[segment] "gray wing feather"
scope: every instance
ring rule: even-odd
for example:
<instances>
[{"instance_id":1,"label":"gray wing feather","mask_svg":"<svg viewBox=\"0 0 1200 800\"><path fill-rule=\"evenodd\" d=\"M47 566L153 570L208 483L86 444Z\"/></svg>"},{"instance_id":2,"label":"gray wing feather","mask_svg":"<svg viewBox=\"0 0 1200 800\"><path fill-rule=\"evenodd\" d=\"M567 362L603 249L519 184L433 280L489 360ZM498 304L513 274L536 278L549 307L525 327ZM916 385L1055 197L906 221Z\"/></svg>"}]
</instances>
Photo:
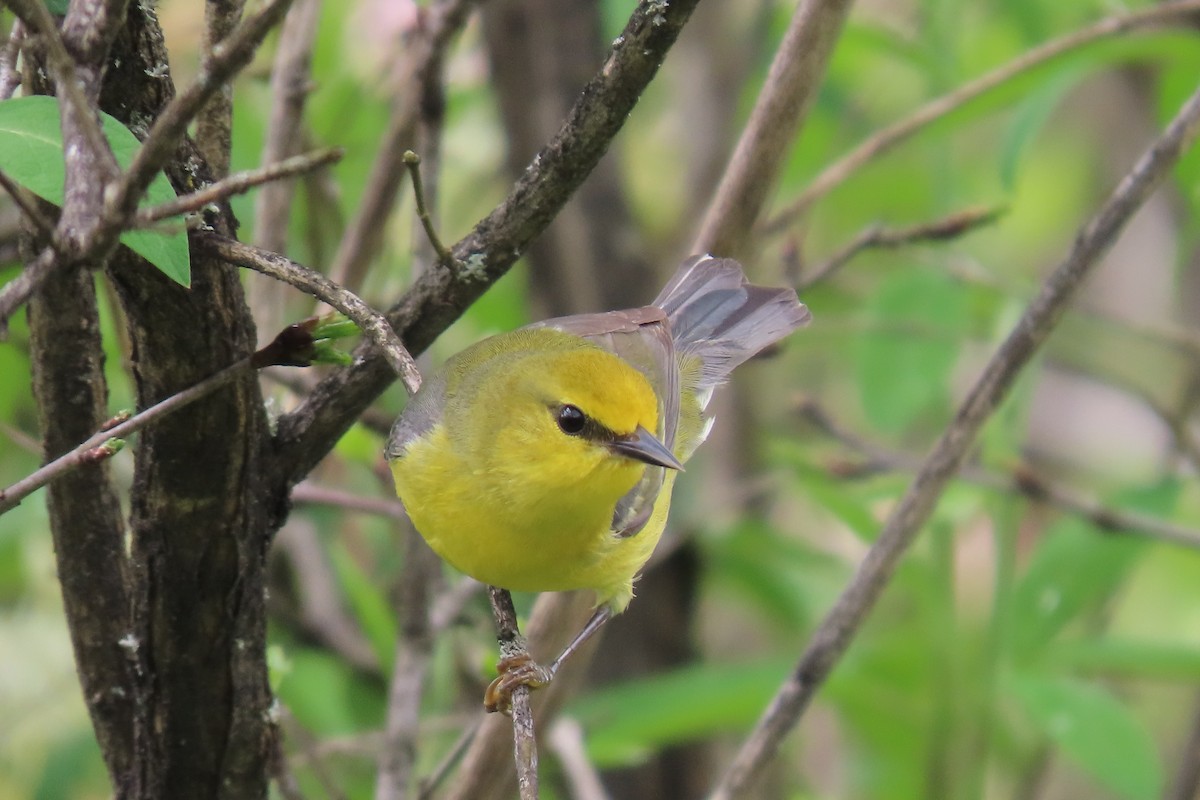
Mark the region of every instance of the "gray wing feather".
<instances>
[{"instance_id":1,"label":"gray wing feather","mask_svg":"<svg viewBox=\"0 0 1200 800\"><path fill-rule=\"evenodd\" d=\"M402 456L410 443L424 435L439 422L444 408L447 383L445 373L438 373L424 382L418 392L410 400L404 411L393 426L385 448L385 457L390 461Z\"/></svg>"},{"instance_id":2,"label":"gray wing feather","mask_svg":"<svg viewBox=\"0 0 1200 800\"><path fill-rule=\"evenodd\" d=\"M677 355L682 358L693 354L703 362L697 390L703 390L723 383L734 369L749 358L811 320L811 314L790 288L767 288L748 283L740 264L735 260L704 255L686 260L654 302L669 318Z\"/></svg>"}]
</instances>

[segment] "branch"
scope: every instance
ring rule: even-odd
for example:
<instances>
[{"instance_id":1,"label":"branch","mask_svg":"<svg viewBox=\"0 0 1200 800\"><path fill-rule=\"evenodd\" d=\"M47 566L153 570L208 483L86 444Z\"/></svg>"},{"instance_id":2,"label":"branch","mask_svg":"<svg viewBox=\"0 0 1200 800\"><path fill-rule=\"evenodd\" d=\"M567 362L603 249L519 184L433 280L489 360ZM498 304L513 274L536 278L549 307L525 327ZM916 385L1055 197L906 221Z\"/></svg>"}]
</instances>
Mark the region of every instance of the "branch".
<instances>
[{"instance_id":1,"label":"branch","mask_svg":"<svg viewBox=\"0 0 1200 800\"><path fill-rule=\"evenodd\" d=\"M795 726L814 695L842 655L886 585L896 565L930 515L947 482L958 472L981 427L1001 402L1020 373L1054 329L1083 282L1129 220L1195 139L1200 121L1200 89L1190 97L1160 138L1149 148L1088 223L1079 232L1065 260L1051 274L998 351L993 355L887 522L875 545L870 549L851 582L818 627L790 678L784 683L711 796L712 800L730 800L750 787L784 736Z\"/></svg>"},{"instance_id":2,"label":"branch","mask_svg":"<svg viewBox=\"0 0 1200 800\"><path fill-rule=\"evenodd\" d=\"M212 233L202 232L193 236L193 241L216 257L229 263L257 271L294 286L327 303L353 320L383 356L412 396L421 385L421 376L412 358L385 318L376 312L356 295L334 283L324 276L284 257Z\"/></svg>"},{"instance_id":3,"label":"branch","mask_svg":"<svg viewBox=\"0 0 1200 800\"><path fill-rule=\"evenodd\" d=\"M826 66L851 4L850 0L804 0L798 9L773 61L764 87L717 189L692 247L692 252L737 256L747 235L751 232L764 204L780 173L780 165L805 117L824 75Z\"/></svg>"},{"instance_id":4,"label":"branch","mask_svg":"<svg viewBox=\"0 0 1200 800\"><path fill-rule=\"evenodd\" d=\"M46 241L53 241L55 234L55 225L38 207L22 187L17 184L4 172L0 169L0 185L9 195L17 206Z\"/></svg>"},{"instance_id":5,"label":"branch","mask_svg":"<svg viewBox=\"0 0 1200 800\"><path fill-rule=\"evenodd\" d=\"M516 766L518 787L521 800L538 800L538 764L537 749L529 687L523 685L516 688L512 694L512 725L514 745L513 753ZM528 649L524 638L519 633L516 615L510 593L506 590L489 586L489 595L495 616L498 640L500 645L502 658L508 659L523 655L528 656Z\"/></svg>"},{"instance_id":6,"label":"branch","mask_svg":"<svg viewBox=\"0 0 1200 800\"><path fill-rule=\"evenodd\" d=\"M854 149L824 169L794 201L760 227L760 233L768 235L778 233L807 211L813 203L841 184L863 165L885 153L937 120L1000 85L1067 53L1102 39L1175 21L1183 22L1190 16L1200 12L1200 0L1179 0L1157 5L1128 14L1110 17L1032 49L1010 62L924 105L911 115L875 133Z\"/></svg>"},{"instance_id":7,"label":"branch","mask_svg":"<svg viewBox=\"0 0 1200 800\"><path fill-rule=\"evenodd\" d=\"M862 251L871 248L896 248L920 241L940 241L959 237L978 228L995 222L1006 210L1002 207L986 208L968 208L934 221L903 228L889 229L877 224L872 225L861 232L848 244L824 261L807 272L796 285L797 292L802 292L827 279Z\"/></svg>"},{"instance_id":8,"label":"branch","mask_svg":"<svg viewBox=\"0 0 1200 800\"><path fill-rule=\"evenodd\" d=\"M0 100L10 99L21 84L21 76L16 67L18 55L25 40L25 25L20 19L16 19L13 24L8 37L0 51Z\"/></svg>"},{"instance_id":9,"label":"branch","mask_svg":"<svg viewBox=\"0 0 1200 800\"><path fill-rule=\"evenodd\" d=\"M303 113L311 82L311 63L321 3L317 0L295 0L282 24L270 80L271 107L261 162L267 164L279 162L295 154L301 148ZM291 184L268 185L256 198L254 228L256 245L266 250L281 253L287 252L287 234L294 189Z\"/></svg>"},{"instance_id":10,"label":"branch","mask_svg":"<svg viewBox=\"0 0 1200 800\"><path fill-rule=\"evenodd\" d=\"M338 161L343 157L345 151L340 148L328 148L293 157L255 169L236 173L209 185L202 189L159 205L139 211L134 218L134 227L147 227L162 220L183 214L197 211L207 205L247 191L259 185L304 173Z\"/></svg>"},{"instance_id":11,"label":"branch","mask_svg":"<svg viewBox=\"0 0 1200 800\"><path fill-rule=\"evenodd\" d=\"M1030 500L1045 502L1081 517L1099 529L1110 533L1135 535L1161 542L1193 549L1200 549L1200 531L1172 523L1153 516L1110 507L1042 477L1022 465L1007 474L971 465L959 469L958 477L970 483L992 490L1020 494ZM849 479L890 471L916 471L921 466L918 458L890 451L865 441L843 429L814 401L806 400L801 403L800 412L804 417L833 438L867 457L867 463L852 465L835 465L828 470L838 478Z\"/></svg>"},{"instance_id":12,"label":"branch","mask_svg":"<svg viewBox=\"0 0 1200 800\"><path fill-rule=\"evenodd\" d=\"M228 174L231 151L232 105L232 85L226 80L212 95L202 107L196 118L196 143L214 177L223 178ZM205 25L201 49L201 63L210 62L218 46L231 34L242 15L245 0L205 0Z\"/></svg>"},{"instance_id":13,"label":"branch","mask_svg":"<svg viewBox=\"0 0 1200 800\"><path fill-rule=\"evenodd\" d=\"M452 255L441 241L434 227L431 216L426 205L425 193L420 168L421 159L419 155L408 149L403 155L403 163L410 174L413 186L414 197L418 218L427 237L429 243L437 256L439 263L448 267L452 265Z\"/></svg>"},{"instance_id":14,"label":"branch","mask_svg":"<svg viewBox=\"0 0 1200 800\"><path fill-rule=\"evenodd\" d=\"M293 502L300 504L316 504L333 506L352 511L380 516L399 521L407 521L407 516L403 506L398 500L365 496L323 486L305 480L295 486L291 495Z\"/></svg>"},{"instance_id":15,"label":"branch","mask_svg":"<svg viewBox=\"0 0 1200 800\"><path fill-rule=\"evenodd\" d=\"M158 116L133 161L108 200L107 213L110 220L122 220L134 215L138 203L156 174L161 171L174 154L190 123L213 96L238 72L249 64L261 42L286 11L291 0L270 0L257 13L245 18L228 37L213 46L210 58L205 60L196 81L167 105Z\"/></svg>"},{"instance_id":16,"label":"branch","mask_svg":"<svg viewBox=\"0 0 1200 800\"><path fill-rule=\"evenodd\" d=\"M384 738L378 760L375 800L398 800L409 797L416 784L414 775L419 731L421 696L434 642L429 613L431 586L434 576L440 575L438 558L411 525L405 525L405 560L400 582L400 628L389 689Z\"/></svg>"},{"instance_id":17,"label":"branch","mask_svg":"<svg viewBox=\"0 0 1200 800\"><path fill-rule=\"evenodd\" d=\"M334 279L352 289L360 288L370 263L378 253L387 217L394 205L405 172L404 153L415 146L416 127L421 115L422 87L427 81L429 71L441 71L444 51L453 36L464 24L474 0L454 0L433 6L433 19L428 22L427 33L418 33L403 61L397 99L367 180L367 185L356 213L346 228L329 270Z\"/></svg>"},{"instance_id":18,"label":"branch","mask_svg":"<svg viewBox=\"0 0 1200 800\"><path fill-rule=\"evenodd\" d=\"M541 233L602 156L668 52L698 0L677 0L669 4L641 3L633 13L623 33L615 39L609 58L587 85L556 136L534 159L503 202L451 249L459 270L435 269L423 273L404 298L386 314L413 353L422 351L493 283L506 273L532 239ZM315 388L306 401L295 411L280 418L277 437L280 459L288 471L279 477L286 483L300 479L324 456L351 423L391 381L385 364L367 352L353 368L336 372Z\"/></svg>"},{"instance_id":19,"label":"branch","mask_svg":"<svg viewBox=\"0 0 1200 800\"><path fill-rule=\"evenodd\" d=\"M250 359L247 358L182 391L111 427L106 426L70 451L0 492L0 515L18 505L22 499L43 486L78 467L105 459L121 449L115 443L161 417L177 410L207 395L228 382L250 366Z\"/></svg>"},{"instance_id":20,"label":"branch","mask_svg":"<svg viewBox=\"0 0 1200 800\"><path fill-rule=\"evenodd\" d=\"M24 23L30 33L39 36L49 69L54 78L64 125L64 144L75 138L67 135L68 118L78 127L78 134L83 140L87 149L97 157L105 159L106 178L116 174L118 167L107 141L102 132L97 115L87 96L86 91L98 91L98 80L94 81L95 85L85 86L75 60L68 51L64 33L60 33L45 4L39 0L6 0L6 4ZM77 65L81 68L98 68L106 52L106 47L93 64ZM111 25L114 21L106 19L100 21Z\"/></svg>"}]
</instances>

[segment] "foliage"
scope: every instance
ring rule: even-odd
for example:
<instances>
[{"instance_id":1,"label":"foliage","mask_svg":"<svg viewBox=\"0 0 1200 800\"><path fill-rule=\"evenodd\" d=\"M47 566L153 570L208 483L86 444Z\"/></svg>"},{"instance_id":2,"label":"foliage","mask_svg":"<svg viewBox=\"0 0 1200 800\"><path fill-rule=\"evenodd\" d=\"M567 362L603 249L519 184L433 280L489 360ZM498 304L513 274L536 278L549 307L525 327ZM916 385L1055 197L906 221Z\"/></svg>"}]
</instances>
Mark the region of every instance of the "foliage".
<instances>
[{"instance_id":1,"label":"foliage","mask_svg":"<svg viewBox=\"0 0 1200 800\"><path fill-rule=\"evenodd\" d=\"M1157 798L1174 777L1200 679L1200 554L1057 506L1022 480L1028 473L1096 500L1106 509L1200 530L1200 491L1173 430L1196 441L1188 421L1197 379L1194 251L1199 155L1183 160L1170 191L1128 231L1092 290L989 425L970 470L950 491L799 731L787 740L768 798ZM958 239L866 252L804 294L815 320L775 357L746 367L718 424L740 439L706 444L678 488L672 525L696 546L702 566L691 630L699 656L672 669L588 687L566 707L585 730L586 753L598 768L634 767L672 746L711 742L718 769L759 716L909 482L912 467L948 423L967 386L1087 217L1200 75L1200 42L1192 30L1166 29L1092 43L969 102L855 174L777 236L762 236L751 272L764 284L797 277L874 222L893 228L933 221L969 206L1004 206L1000 221ZM300 500L272 555L272 682L284 708L287 749L305 797L325 797L324 780L354 798L372 796L372 734L382 729L399 624L394 602L406 556L395 519ZM1091 0L970 4L925 0L902 12L863 6L852 16L802 135L792 148L776 194L778 212L823 168L871 133L967 80L1113 10ZM107 797L111 793L76 683L54 573L49 524L39 493L0 519L0 798ZM635 213L634 236L660 276L673 267L704 203L688 193L700 147L687 86L725 103L711 123L739 130L795 4L772 1L761 19L746 9L715 11L748 64L708 40L677 45L747 77L723 96L677 52L617 139L621 184ZM323 267L362 194L390 106L387 39L383 3L323 4L307 123L315 143L347 148L330 194L308 179L291 219L291 259ZM436 217L446 241L465 232L504 195L506 130L487 72L484 33L473 24L451 52ZM418 772L428 774L450 748L490 677L495 654L486 601L476 596L434 646L423 702ZM0 351L0 420L9 443L0 449L0 482L9 485L39 465L26 321L18 317ZM402 408L402 391L393 388L314 473L313 482L377 499L390 499L390 487L375 477L389 420ZM542 299L522 268L505 278L430 348L437 361L484 335L522 324ZM378 307L392 302L413 278L419 242L410 201L403 201L386 228L384 249L360 293ZM34 137L5 124L7 107L0 103L0 167L49 202L61 202L61 178L47 153L14 159L16 141L52 148L52 125ZM257 167L268 122L268 87L249 76L235 85L233 169ZM196 68L200 5L165 1L161 10L178 80ZM187 280L186 238L143 230L122 240L181 284ZM264 289L257 277L245 279L258 313L291 322L312 314L312 298ZM130 396L125 335L108 307L102 320L114 403ZM318 544L320 587L290 559L303 536ZM796 411L801 392L853 436L836 436ZM245 241L253 240L254 194L231 200ZM548 752L549 796L570 796L556 756ZM309 614L317 601L346 638L334 643ZM607 29L616 29L631 3L604 0ZM273 414L294 399L268 378ZM130 453L112 461L122 486L132 481ZM132 135L104 120L114 145ZM647 274L641 294L651 299L660 281ZM150 203L175 196L160 180Z\"/></svg>"}]
</instances>

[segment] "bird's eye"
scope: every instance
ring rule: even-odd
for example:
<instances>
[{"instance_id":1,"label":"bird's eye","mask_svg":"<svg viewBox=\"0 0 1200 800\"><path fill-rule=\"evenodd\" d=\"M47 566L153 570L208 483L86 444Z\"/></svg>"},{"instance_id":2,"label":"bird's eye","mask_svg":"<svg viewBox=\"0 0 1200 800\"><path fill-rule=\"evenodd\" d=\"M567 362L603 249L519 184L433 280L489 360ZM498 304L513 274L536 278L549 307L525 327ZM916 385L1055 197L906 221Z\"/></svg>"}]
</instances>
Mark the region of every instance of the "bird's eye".
<instances>
[{"instance_id":1,"label":"bird's eye","mask_svg":"<svg viewBox=\"0 0 1200 800\"><path fill-rule=\"evenodd\" d=\"M587 417L578 407L569 404L559 407L557 414L557 423L561 430L566 434L574 436L582 433L586 425Z\"/></svg>"}]
</instances>

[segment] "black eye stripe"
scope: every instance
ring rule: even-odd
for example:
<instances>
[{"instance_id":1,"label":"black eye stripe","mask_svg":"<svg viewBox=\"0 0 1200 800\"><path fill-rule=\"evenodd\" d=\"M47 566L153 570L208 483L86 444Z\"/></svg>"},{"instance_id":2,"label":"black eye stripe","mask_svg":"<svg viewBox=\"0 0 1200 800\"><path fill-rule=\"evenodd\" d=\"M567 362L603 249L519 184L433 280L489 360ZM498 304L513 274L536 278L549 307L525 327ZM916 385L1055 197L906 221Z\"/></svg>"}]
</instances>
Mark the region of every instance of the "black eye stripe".
<instances>
[{"instance_id":1,"label":"black eye stripe","mask_svg":"<svg viewBox=\"0 0 1200 800\"><path fill-rule=\"evenodd\" d=\"M573 404L560 404L549 407L561 432L573 437L578 437L597 442L611 442L619 438L618 434L595 420Z\"/></svg>"}]
</instances>

